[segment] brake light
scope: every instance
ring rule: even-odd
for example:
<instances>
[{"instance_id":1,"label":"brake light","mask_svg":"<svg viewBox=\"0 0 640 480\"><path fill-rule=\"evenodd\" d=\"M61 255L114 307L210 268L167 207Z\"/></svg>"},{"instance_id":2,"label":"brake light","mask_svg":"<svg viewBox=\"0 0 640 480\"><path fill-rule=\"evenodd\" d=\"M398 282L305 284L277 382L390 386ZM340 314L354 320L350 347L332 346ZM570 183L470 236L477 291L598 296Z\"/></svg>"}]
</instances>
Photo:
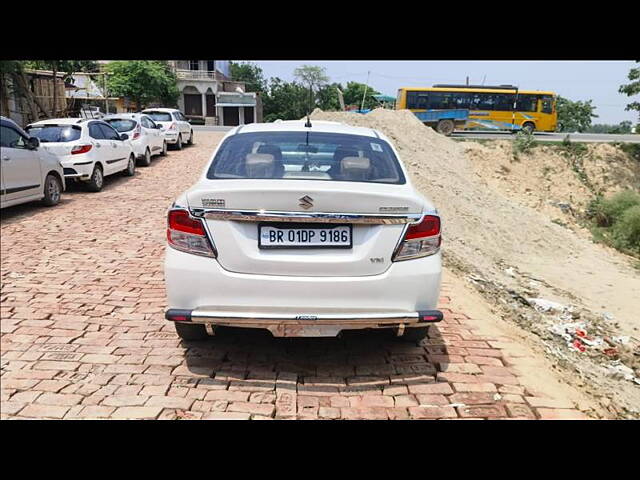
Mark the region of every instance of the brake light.
<instances>
[{"instance_id":1,"label":"brake light","mask_svg":"<svg viewBox=\"0 0 640 480\"><path fill-rule=\"evenodd\" d=\"M81 154L89 152L92 148L92 147L91 143L86 145L77 145L72 148L71 153L71 154L75 155L76 154Z\"/></svg>"},{"instance_id":2,"label":"brake light","mask_svg":"<svg viewBox=\"0 0 640 480\"><path fill-rule=\"evenodd\" d=\"M134 140L140 137L141 131L140 125L137 125L134 131L132 139Z\"/></svg>"},{"instance_id":3,"label":"brake light","mask_svg":"<svg viewBox=\"0 0 640 480\"><path fill-rule=\"evenodd\" d=\"M441 226L440 217L432 215L425 215L419 224L409 226L406 231L403 239L393 258L394 261L404 260L423 257L433 255L439 251L441 243Z\"/></svg>"},{"instance_id":4,"label":"brake light","mask_svg":"<svg viewBox=\"0 0 640 480\"><path fill-rule=\"evenodd\" d=\"M191 216L187 210L179 209L169 210L168 219L167 238L169 245L178 250L199 255L215 257L215 253L208 239L202 220Z\"/></svg>"},{"instance_id":5,"label":"brake light","mask_svg":"<svg viewBox=\"0 0 640 480\"><path fill-rule=\"evenodd\" d=\"M175 130L177 129L177 125L175 122L173 123L169 126L168 130Z\"/></svg>"}]
</instances>

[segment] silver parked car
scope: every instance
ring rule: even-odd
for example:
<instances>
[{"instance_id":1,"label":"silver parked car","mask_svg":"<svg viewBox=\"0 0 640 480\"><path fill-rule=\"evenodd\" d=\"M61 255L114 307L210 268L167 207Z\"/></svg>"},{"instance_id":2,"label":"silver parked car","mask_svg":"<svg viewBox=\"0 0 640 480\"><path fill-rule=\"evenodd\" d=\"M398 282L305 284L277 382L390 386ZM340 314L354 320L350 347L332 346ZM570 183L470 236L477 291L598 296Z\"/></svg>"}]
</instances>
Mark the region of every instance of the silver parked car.
<instances>
[{"instance_id":1,"label":"silver parked car","mask_svg":"<svg viewBox=\"0 0 640 480\"><path fill-rule=\"evenodd\" d=\"M41 200L44 205L51 206L58 203L65 188L63 169L56 156L44 150L40 145L39 139L30 136L13 121L5 117L0 117L0 155L1 175L0 208L5 208L10 206L37 200Z\"/></svg>"}]
</instances>

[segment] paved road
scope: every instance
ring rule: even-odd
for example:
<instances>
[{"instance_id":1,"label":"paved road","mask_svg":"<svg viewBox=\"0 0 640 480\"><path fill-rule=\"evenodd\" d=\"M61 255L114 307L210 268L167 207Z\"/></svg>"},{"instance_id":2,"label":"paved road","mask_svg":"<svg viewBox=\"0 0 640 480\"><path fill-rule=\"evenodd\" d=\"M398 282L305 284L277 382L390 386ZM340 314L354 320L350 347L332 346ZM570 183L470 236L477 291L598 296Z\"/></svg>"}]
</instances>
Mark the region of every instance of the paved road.
<instances>
[{"instance_id":1,"label":"paved road","mask_svg":"<svg viewBox=\"0 0 640 480\"><path fill-rule=\"evenodd\" d=\"M265 332L230 329L202 342L182 342L162 315L166 305L163 275L166 210L174 198L197 178L222 134L198 132L195 146L154 159L150 167L139 168L133 178L107 177L102 193L90 193L76 187L64 194L61 204L51 209L32 204L2 210L1 228L0 418L268 419L273 418L377 419L416 418L585 418L565 400L548 398L521 385L503 338L480 337L475 330L478 321L451 309L451 295L445 282L440 303L446 320L430 329L429 338L419 344L405 343L383 332L356 332L337 339L275 339Z\"/></svg>"},{"instance_id":2,"label":"paved road","mask_svg":"<svg viewBox=\"0 0 640 480\"><path fill-rule=\"evenodd\" d=\"M230 130L235 127L226 126L222 126L202 125L194 125L193 128L194 131L211 132L226 132Z\"/></svg>"},{"instance_id":3,"label":"paved road","mask_svg":"<svg viewBox=\"0 0 640 480\"><path fill-rule=\"evenodd\" d=\"M569 133L570 140L576 142L598 142L611 143L615 142L628 143L640 143L640 135L636 134L623 135L605 134ZM452 134L452 138L487 139L514 139L516 135L508 132L483 132L461 131L457 131ZM537 132L534 135L536 140L543 141L562 142L566 137L568 133L553 133Z\"/></svg>"}]
</instances>

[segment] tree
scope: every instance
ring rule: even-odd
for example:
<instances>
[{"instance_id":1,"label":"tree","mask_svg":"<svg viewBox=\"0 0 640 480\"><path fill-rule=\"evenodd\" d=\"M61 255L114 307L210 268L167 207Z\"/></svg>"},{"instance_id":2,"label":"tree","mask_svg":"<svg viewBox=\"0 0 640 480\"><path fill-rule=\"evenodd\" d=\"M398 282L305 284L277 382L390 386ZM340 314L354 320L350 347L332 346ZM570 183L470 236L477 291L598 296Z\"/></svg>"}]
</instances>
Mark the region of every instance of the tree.
<instances>
[{"instance_id":1,"label":"tree","mask_svg":"<svg viewBox=\"0 0 640 480\"><path fill-rule=\"evenodd\" d=\"M277 77L269 79L269 86L268 91L263 97L264 121L271 122L278 119L287 120L299 119L305 116L307 112L308 102L308 89L296 82L285 82Z\"/></svg>"},{"instance_id":2,"label":"tree","mask_svg":"<svg viewBox=\"0 0 640 480\"><path fill-rule=\"evenodd\" d=\"M343 88L341 84L337 83L333 83L324 86L319 89L316 96L316 103L317 107L325 111L337 111L341 110L338 93L338 89L342 90Z\"/></svg>"},{"instance_id":3,"label":"tree","mask_svg":"<svg viewBox=\"0 0 640 480\"><path fill-rule=\"evenodd\" d=\"M355 82L348 82L345 90L343 91L344 95L344 100L346 105L356 105L359 110L362 103L363 95L365 95L365 88L366 90L366 95L364 103L364 109L371 109L379 106L379 102L371 96L380 94L381 93L366 84Z\"/></svg>"},{"instance_id":4,"label":"tree","mask_svg":"<svg viewBox=\"0 0 640 480\"><path fill-rule=\"evenodd\" d=\"M632 68L627 76L631 83L619 86L619 93L623 93L630 97L636 95L640 94L640 68ZM635 101L631 103L626 106L625 110L629 111L634 110L638 111L640 121L640 102ZM640 61L635 62L640 64Z\"/></svg>"},{"instance_id":5,"label":"tree","mask_svg":"<svg viewBox=\"0 0 640 480\"><path fill-rule=\"evenodd\" d=\"M317 98L316 93L329 82L329 78L326 74L326 69L320 66L302 65L304 66L294 69L294 77L309 89L308 96L309 97L308 106L309 110L312 110L314 106L317 106Z\"/></svg>"},{"instance_id":6,"label":"tree","mask_svg":"<svg viewBox=\"0 0 640 480\"><path fill-rule=\"evenodd\" d=\"M135 101L138 109L142 109L151 102L159 101L167 105L174 105L179 95L176 77L166 62L142 60L134 61L116 61L109 64L107 70L109 74L107 82L109 92L115 95L131 98Z\"/></svg>"},{"instance_id":7,"label":"tree","mask_svg":"<svg viewBox=\"0 0 640 480\"><path fill-rule=\"evenodd\" d=\"M264 77L263 70L255 64L249 62L239 63L230 62L230 71L232 80L236 81L245 82L245 87L247 92L265 92L267 89L267 83Z\"/></svg>"},{"instance_id":8,"label":"tree","mask_svg":"<svg viewBox=\"0 0 640 480\"><path fill-rule=\"evenodd\" d=\"M572 101L559 96L557 102L558 122L559 126L558 130L570 132L582 132L588 129L592 123L592 118L596 118L599 116L594 113L596 107L592 104L592 100L584 101Z\"/></svg>"}]
</instances>

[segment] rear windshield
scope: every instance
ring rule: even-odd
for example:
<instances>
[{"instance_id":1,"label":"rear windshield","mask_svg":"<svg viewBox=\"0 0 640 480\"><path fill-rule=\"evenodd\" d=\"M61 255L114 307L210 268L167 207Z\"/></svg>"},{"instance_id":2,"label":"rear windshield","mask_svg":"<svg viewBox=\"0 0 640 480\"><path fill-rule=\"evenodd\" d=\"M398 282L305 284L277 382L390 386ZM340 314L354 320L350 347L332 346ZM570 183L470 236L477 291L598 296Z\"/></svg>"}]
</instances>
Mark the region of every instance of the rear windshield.
<instances>
[{"instance_id":1,"label":"rear windshield","mask_svg":"<svg viewBox=\"0 0 640 480\"><path fill-rule=\"evenodd\" d=\"M145 114L152 118L155 121L164 122L168 122L172 121L172 118L170 113L164 112L145 112Z\"/></svg>"},{"instance_id":2,"label":"rear windshield","mask_svg":"<svg viewBox=\"0 0 640 480\"><path fill-rule=\"evenodd\" d=\"M293 179L366 182L400 184L406 183L397 159L388 143L378 138L343 134L308 132L260 132L233 135L222 144L207 173L207 178L214 179Z\"/></svg>"},{"instance_id":3,"label":"rear windshield","mask_svg":"<svg viewBox=\"0 0 640 480\"><path fill-rule=\"evenodd\" d=\"M54 142L70 142L80 139L81 133L81 127L69 125L38 125L34 126L31 126L26 129L30 136L37 137L41 143Z\"/></svg>"},{"instance_id":4,"label":"rear windshield","mask_svg":"<svg viewBox=\"0 0 640 480\"><path fill-rule=\"evenodd\" d=\"M137 125L137 122L133 120L123 119L110 119L105 121L107 122L114 128L119 132L127 132L134 129Z\"/></svg>"}]
</instances>

